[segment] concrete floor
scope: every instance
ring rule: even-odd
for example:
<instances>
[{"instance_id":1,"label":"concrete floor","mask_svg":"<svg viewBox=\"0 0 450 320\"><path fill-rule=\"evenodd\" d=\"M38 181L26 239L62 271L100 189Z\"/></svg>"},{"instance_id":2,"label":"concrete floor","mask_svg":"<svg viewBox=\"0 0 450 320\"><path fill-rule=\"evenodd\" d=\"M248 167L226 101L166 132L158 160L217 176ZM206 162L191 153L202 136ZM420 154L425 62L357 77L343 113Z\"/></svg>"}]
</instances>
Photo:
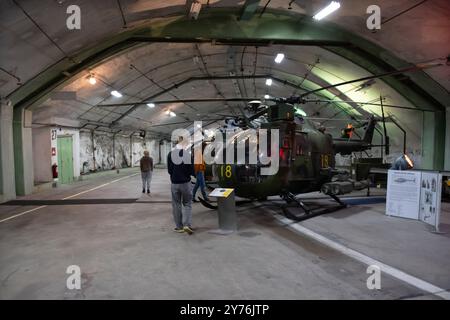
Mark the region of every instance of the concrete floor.
<instances>
[{"instance_id":1,"label":"concrete floor","mask_svg":"<svg viewBox=\"0 0 450 320\"><path fill-rule=\"evenodd\" d=\"M169 196L168 174L162 169L155 170L151 197L141 194L140 178L135 169L127 169L120 173L110 172L92 175L83 181L19 198L24 202L14 205L0 206L0 258L0 299L373 299L438 298L388 275L382 275L382 290L368 290L366 286L367 266L306 236L295 232L278 222L271 210L253 205L239 208L239 232L228 236L213 235L207 231L217 228L217 213L194 203L193 222L198 231L192 236L174 233ZM306 221L300 224L333 240L442 288L450 288L450 236L430 233L427 226L421 222L385 217L383 203L354 207ZM66 289L66 267L74 264L80 266L82 273L82 290ZM71 198L71 205L48 202L41 208L37 205L25 205L27 200L59 200L83 192ZM448 227L449 206L444 205L444 229ZM83 200L102 199L102 204L83 204ZM8 220L3 220L33 209L35 210ZM121 198L124 203L111 203Z\"/></svg>"}]
</instances>

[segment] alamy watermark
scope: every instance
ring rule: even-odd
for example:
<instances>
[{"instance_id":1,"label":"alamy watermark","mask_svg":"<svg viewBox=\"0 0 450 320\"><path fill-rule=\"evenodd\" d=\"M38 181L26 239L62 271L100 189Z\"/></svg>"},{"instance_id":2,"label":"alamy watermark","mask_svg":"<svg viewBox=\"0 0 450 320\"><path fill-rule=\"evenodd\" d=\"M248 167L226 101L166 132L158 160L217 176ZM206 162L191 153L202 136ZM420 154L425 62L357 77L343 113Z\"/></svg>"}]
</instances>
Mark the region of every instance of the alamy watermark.
<instances>
[{"instance_id":1,"label":"alamy watermark","mask_svg":"<svg viewBox=\"0 0 450 320\"><path fill-rule=\"evenodd\" d=\"M379 266L375 265L369 265L366 271L367 274L372 274L367 278L366 285L369 290L373 290L375 289L380 290L381 288L381 269Z\"/></svg>"},{"instance_id":2,"label":"alamy watermark","mask_svg":"<svg viewBox=\"0 0 450 320\"><path fill-rule=\"evenodd\" d=\"M367 18L366 22L366 25L369 30L377 30L381 29L381 8L377 5L371 5L367 7L366 13L371 15Z\"/></svg>"},{"instance_id":3,"label":"alamy watermark","mask_svg":"<svg viewBox=\"0 0 450 320\"><path fill-rule=\"evenodd\" d=\"M69 274L69 278L68 276L66 280L66 285L67 289L72 290L77 290L81 289L81 268L77 265L69 265L66 270L66 274Z\"/></svg>"},{"instance_id":4,"label":"alamy watermark","mask_svg":"<svg viewBox=\"0 0 450 320\"><path fill-rule=\"evenodd\" d=\"M81 28L81 10L79 6L77 5L69 5L66 10L66 13L70 15L69 16L66 20L66 25L69 30L80 30Z\"/></svg>"},{"instance_id":5,"label":"alamy watermark","mask_svg":"<svg viewBox=\"0 0 450 320\"><path fill-rule=\"evenodd\" d=\"M277 173L279 168L279 129L251 129L243 130L239 128L222 130L216 129L206 143L202 128L202 121L195 121L194 126L195 130L193 134L186 129L177 129L172 132L172 141L176 141L176 147L171 152L171 159L174 164L179 164L183 163L188 164L201 164L204 162L209 165L214 164L238 164L261 165L261 175L273 175ZM189 151L181 153L180 148Z\"/></svg>"}]
</instances>

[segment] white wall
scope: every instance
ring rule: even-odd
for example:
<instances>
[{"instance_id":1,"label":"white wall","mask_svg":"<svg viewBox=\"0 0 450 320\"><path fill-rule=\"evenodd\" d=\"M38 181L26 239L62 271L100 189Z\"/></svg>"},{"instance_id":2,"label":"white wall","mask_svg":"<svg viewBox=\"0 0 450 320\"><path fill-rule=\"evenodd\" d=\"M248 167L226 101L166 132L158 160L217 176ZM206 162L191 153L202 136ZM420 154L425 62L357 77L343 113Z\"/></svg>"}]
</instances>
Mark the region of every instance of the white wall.
<instances>
[{"instance_id":1,"label":"white wall","mask_svg":"<svg viewBox=\"0 0 450 320\"><path fill-rule=\"evenodd\" d=\"M113 139L112 135L105 133L98 133L94 132L94 138L95 158L96 170L110 170L115 167L114 163L113 144Z\"/></svg>"},{"instance_id":2,"label":"white wall","mask_svg":"<svg viewBox=\"0 0 450 320\"><path fill-rule=\"evenodd\" d=\"M80 131L80 152L79 156L80 160L80 166L79 171L82 173L87 173L90 171L88 170L93 170L93 154L91 138L91 133L88 131ZM84 162L87 162L87 164L84 168Z\"/></svg>"},{"instance_id":3,"label":"white wall","mask_svg":"<svg viewBox=\"0 0 450 320\"><path fill-rule=\"evenodd\" d=\"M171 142L167 141L164 141L163 144L160 145L161 151L161 163L166 165L167 163L167 157L172 148Z\"/></svg>"},{"instance_id":4,"label":"white wall","mask_svg":"<svg viewBox=\"0 0 450 320\"><path fill-rule=\"evenodd\" d=\"M115 162L116 168L122 168L129 167L130 165L130 138L126 136L124 136L116 135L114 140L115 146Z\"/></svg>"},{"instance_id":5,"label":"white wall","mask_svg":"<svg viewBox=\"0 0 450 320\"><path fill-rule=\"evenodd\" d=\"M37 184L46 182L50 182L53 180L52 175L52 153L51 132L51 128L47 127L43 127L41 128L33 128L32 131L33 160L34 170L34 183Z\"/></svg>"},{"instance_id":6,"label":"white wall","mask_svg":"<svg viewBox=\"0 0 450 320\"><path fill-rule=\"evenodd\" d=\"M150 157L152 157L155 165L159 162L159 142L156 140L149 140L148 138L144 139L139 137L133 137L133 166L138 166L141 158L142 157L145 150L149 151Z\"/></svg>"},{"instance_id":7,"label":"white wall","mask_svg":"<svg viewBox=\"0 0 450 320\"><path fill-rule=\"evenodd\" d=\"M95 166L97 170L108 170L116 168L122 168L139 165L139 161L143 155L144 150L148 150L155 163L159 163L159 158L158 141L146 138L145 140L140 137L133 136L130 142L130 136L120 135L118 134L114 136L114 147L113 144L113 135L108 133L98 132L94 132L93 141L95 152ZM92 143L91 131L80 131L80 170L82 170L83 163L88 163L86 171L94 170L93 150Z\"/></svg>"}]
</instances>

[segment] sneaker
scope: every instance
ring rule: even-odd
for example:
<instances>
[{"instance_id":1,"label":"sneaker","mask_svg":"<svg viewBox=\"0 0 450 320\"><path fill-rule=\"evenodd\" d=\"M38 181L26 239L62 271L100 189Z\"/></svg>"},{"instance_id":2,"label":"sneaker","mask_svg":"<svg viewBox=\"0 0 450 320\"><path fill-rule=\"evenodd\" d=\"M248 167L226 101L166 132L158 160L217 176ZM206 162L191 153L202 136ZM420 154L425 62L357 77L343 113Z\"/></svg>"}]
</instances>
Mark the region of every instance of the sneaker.
<instances>
[{"instance_id":1,"label":"sneaker","mask_svg":"<svg viewBox=\"0 0 450 320\"><path fill-rule=\"evenodd\" d=\"M186 231L182 228L174 228L173 231L179 233L183 233Z\"/></svg>"},{"instance_id":2,"label":"sneaker","mask_svg":"<svg viewBox=\"0 0 450 320\"><path fill-rule=\"evenodd\" d=\"M147 190L147 194L150 194L150 190Z\"/></svg>"},{"instance_id":3,"label":"sneaker","mask_svg":"<svg viewBox=\"0 0 450 320\"><path fill-rule=\"evenodd\" d=\"M143 188L142 193L145 193L145 189L144 190Z\"/></svg>"},{"instance_id":4,"label":"sneaker","mask_svg":"<svg viewBox=\"0 0 450 320\"><path fill-rule=\"evenodd\" d=\"M192 228L188 226L184 226L183 228L184 232L188 233L190 235L194 233L193 229Z\"/></svg>"}]
</instances>

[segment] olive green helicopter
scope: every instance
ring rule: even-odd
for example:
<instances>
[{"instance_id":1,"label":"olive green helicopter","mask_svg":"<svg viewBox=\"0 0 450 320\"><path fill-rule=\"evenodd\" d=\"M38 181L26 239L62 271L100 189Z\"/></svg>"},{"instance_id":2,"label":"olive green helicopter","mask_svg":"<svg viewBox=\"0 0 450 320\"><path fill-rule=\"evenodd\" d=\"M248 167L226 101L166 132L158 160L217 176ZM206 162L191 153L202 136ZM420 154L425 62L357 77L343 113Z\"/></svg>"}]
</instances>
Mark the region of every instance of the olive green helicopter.
<instances>
[{"instance_id":1,"label":"olive green helicopter","mask_svg":"<svg viewBox=\"0 0 450 320\"><path fill-rule=\"evenodd\" d=\"M341 138L333 138L322 125L317 127L298 106L310 102L333 102L333 100L307 100L306 96L325 90L352 83L365 81L362 85L375 79L416 71L443 65L442 62L426 64L418 64L399 70L352 80L331 85L308 91L300 95L287 98L268 98L276 104L269 106L262 105L260 101L250 101L248 109L253 115L247 116L242 112L243 116L224 121L243 129L238 135L245 135L247 130L257 128L279 130L278 151L271 146L267 152L279 152L279 169L274 175L262 175L261 171L266 164L225 163L226 146L219 153L220 163L207 166L206 176L212 178L211 184L215 184L221 188L233 188L236 196L250 200L241 203L257 200L266 201L269 196L278 196L286 202L280 207L288 218L299 221L322 214L336 211L348 206L337 196L368 188L369 180L353 181L349 172L337 169L335 158L336 154L347 155L380 146L385 148L385 155L389 154L390 141L387 133L383 105L383 99L380 95L380 104L358 102L359 105L369 104L381 106L382 118L376 118L372 115L358 127L366 127L363 137L356 139L351 138L356 128L351 125L343 129ZM318 191L331 197L338 205L316 208L310 208L297 195ZM376 124L381 121L384 131L384 143L377 145L372 144ZM204 206L213 209L218 208L200 197L199 199ZM245 150L246 157L251 153L247 144ZM390 105L390 107L405 108L401 106ZM404 153L407 145L404 141ZM223 99L230 101L234 99Z\"/></svg>"},{"instance_id":2,"label":"olive green helicopter","mask_svg":"<svg viewBox=\"0 0 450 320\"><path fill-rule=\"evenodd\" d=\"M237 205L256 200L265 202L269 196L280 196L286 203L281 207L286 216L299 221L321 214L338 210L347 206L337 196L367 188L368 181L355 181L351 179L349 173L335 168L335 155L339 153L345 155L370 149L377 119L371 117L360 126L365 126L365 135L360 139L351 139L355 127L343 129L341 138L333 138L324 127L318 127L305 115L298 105L299 100L295 97L271 99L276 103L271 106L266 106L257 101L249 102L249 109L254 113L251 117L226 118L223 133L233 127L237 129L233 138L244 143L249 130L256 129L278 130L278 140L276 144L268 144L267 152L272 155L275 151L278 155L278 170L272 175L262 175L260 170L269 165L258 162L257 164L236 163L237 144L226 145L214 155L215 159L220 159L219 163L214 163L206 166L206 175L210 186L217 186L221 188L233 188L236 196L249 200L241 201ZM298 194L319 191L336 201L337 205L313 209L299 199ZM235 148L233 162L226 162L227 147ZM251 152L255 152L248 142L245 146L245 160L247 161ZM215 205L200 198L202 205L215 210ZM292 213L292 208L300 208L300 215ZM260 144L256 135L256 145ZM204 144L204 148L208 148L208 143Z\"/></svg>"}]
</instances>

